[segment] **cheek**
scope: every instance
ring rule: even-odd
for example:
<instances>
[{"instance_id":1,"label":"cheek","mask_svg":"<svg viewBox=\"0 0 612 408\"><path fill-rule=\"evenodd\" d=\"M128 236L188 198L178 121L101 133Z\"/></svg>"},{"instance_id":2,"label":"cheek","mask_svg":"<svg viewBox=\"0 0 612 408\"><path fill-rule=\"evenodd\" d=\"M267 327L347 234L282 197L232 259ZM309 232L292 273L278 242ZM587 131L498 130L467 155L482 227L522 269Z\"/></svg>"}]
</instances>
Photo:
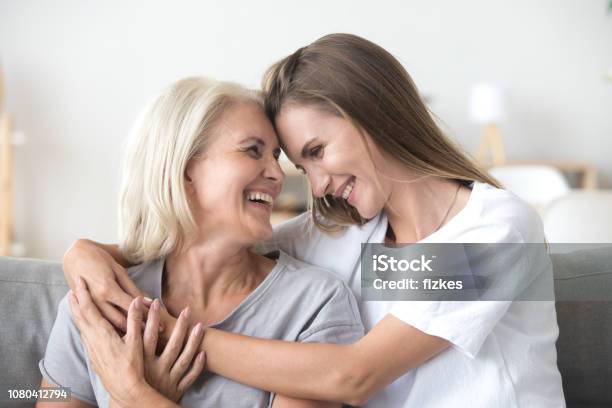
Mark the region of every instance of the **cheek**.
<instances>
[{"instance_id":1,"label":"cheek","mask_svg":"<svg viewBox=\"0 0 612 408\"><path fill-rule=\"evenodd\" d=\"M235 205L242 197L242 192L245 186L244 177L244 172L239 171L237 167L223 162L211 163L203 168L194 183L195 196L199 210L208 213L221 214L228 211L235 211Z\"/></svg>"}]
</instances>

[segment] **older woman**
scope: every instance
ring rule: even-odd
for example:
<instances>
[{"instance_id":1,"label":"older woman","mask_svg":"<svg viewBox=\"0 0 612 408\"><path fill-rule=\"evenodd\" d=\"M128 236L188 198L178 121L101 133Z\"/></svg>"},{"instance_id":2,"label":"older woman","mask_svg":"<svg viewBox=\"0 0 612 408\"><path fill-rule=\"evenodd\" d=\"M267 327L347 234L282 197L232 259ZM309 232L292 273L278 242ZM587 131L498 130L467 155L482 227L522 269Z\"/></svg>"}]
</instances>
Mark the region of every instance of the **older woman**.
<instances>
[{"instance_id":1,"label":"older woman","mask_svg":"<svg viewBox=\"0 0 612 408\"><path fill-rule=\"evenodd\" d=\"M128 149L120 200L121 250L126 259L137 266L130 268L129 275L140 289L157 298L150 308L156 315L162 304L171 315L179 317L167 350L157 357L149 345L143 363L137 352L126 353L123 360L105 361L104 352L84 349L68 305L85 301L70 294L61 302L44 358L40 363L44 386L51 384L71 388L73 398L70 406L106 405L112 400L120 404L125 395L112 395L118 381L129 388L127 370L136 370L147 375L147 381L167 397L186 406L269 406L278 407L299 402L213 375L200 376L188 389L203 367L203 355L198 353L191 371L187 369L206 326L257 337L306 342L353 342L362 336L363 330L356 304L349 287L325 271L300 262L281 251L265 257L250 251L254 244L271 236L270 214L273 202L280 192L284 176L277 161L280 150L273 127L265 115L259 95L234 84L199 78L188 78L172 84L148 106L135 127ZM121 343L133 346L140 335L139 318L132 318L125 341L119 341L111 329L104 333L109 339L104 347L122 347ZM187 327L195 323L184 352L179 356L176 344L182 345ZM144 306L139 298L132 305L131 317L141 314ZM145 332L145 343L155 332L150 323ZM302 406L322 406L316 402L299 401Z\"/></svg>"}]
</instances>

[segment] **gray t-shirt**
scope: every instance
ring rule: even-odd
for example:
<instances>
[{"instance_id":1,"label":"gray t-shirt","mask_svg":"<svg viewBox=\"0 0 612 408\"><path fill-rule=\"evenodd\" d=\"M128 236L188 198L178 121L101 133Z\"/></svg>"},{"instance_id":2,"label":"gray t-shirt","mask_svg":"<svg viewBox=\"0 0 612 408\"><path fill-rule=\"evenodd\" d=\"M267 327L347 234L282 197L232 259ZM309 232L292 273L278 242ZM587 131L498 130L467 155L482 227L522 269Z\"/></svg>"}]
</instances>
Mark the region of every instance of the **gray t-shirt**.
<instances>
[{"instance_id":1,"label":"gray t-shirt","mask_svg":"<svg viewBox=\"0 0 612 408\"><path fill-rule=\"evenodd\" d=\"M246 298L225 319L210 326L230 332L265 338L304 342L331 343L353 343L363 336L363 328L355 299L347 285L326 270L301 262L280 251L276 265L260 285ZM93 405L108 406L109 397L98 376L94 373L77 328L74 324L66 296L60 303L56 320L50 335L45 355L39 364L42 375L51 383L57 386L70 387L74 397ZM179 401L182 407L268 407L274 398L270 393L249 387L220 376L205 372L192 386ZM160 299L164 259L129 268L128 273L140 289Z\"/></svg>"}]
</instances>

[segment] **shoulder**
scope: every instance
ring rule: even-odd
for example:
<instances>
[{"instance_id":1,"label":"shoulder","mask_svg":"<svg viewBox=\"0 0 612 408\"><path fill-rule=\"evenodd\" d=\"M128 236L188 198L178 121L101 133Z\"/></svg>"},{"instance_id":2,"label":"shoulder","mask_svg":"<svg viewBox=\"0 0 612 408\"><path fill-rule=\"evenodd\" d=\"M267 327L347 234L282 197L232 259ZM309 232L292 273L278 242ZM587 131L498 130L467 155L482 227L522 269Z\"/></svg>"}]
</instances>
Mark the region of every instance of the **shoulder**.
<instances>
[{"instance_id":1,"label":"shoulder","mask_svg":"<svg viewBox=\"0 0 612 408\"><path fill-rule=\"evenodd\" d=\"M138 288L149 296L156 297L161 296L160 290L163 270L165 262L164 257L133 266L127 269L128 274Z\"/></svg>"},{"instance_id":2,"label":"shoulder","mask_svg":"<svg viewBox=\"0 0 612 408\"><path fill-rule=\"evenodd\" d=\"M363 336L363 328L356 300L348 285L328 270L300 261L281 251L279 260L284 266L282 273L278 280L277 290L282 290L278 297L286 297L285 305L290 305L289 309L293 310L291 319L297 322L301 320L298 341L344 343L351 343ZM291 298L286 298L288 293ZM295 310L300 310L296 315Z\"/></svg>"},{"instance_id":3,"label":"shoulder","mask_svg":"<svg viewBox=\"0 0 612 408\"><path fill-rule=\"evenodd\" d=\"M495 232L492 236L495 242L544 242L544 237L542 221L538 213L528 204L509 191L491 186L483 183L475 183L473 189L476 213L477 218L476 223L482 228Z\"/></svg>"},{"instance_id":4,"label":"shoulder","mask_svg":"<svg viewBox=\"0 0 612 408\"><path fill-rule=\"evenodd\" d=\"M366 224L350 226L336 233L327 233L316 227L312 221L310 212L306 212L294 218L275 226L273 236L261 244L260 252L268 252L279 249L294 257L316 265L323 266L334 271L338 254L344 252L350 259L353 254L346 254L347 249L358 248L362 242L370 242L382 230L384 235L386 224L386 219L381 213Z\"/></svg>"},{"instance_id":5,"label":"shoulder","mask_svg":"<svg viewBox=\"0 0 612 408\"><path fill-rule=\"evenodd\" d=\"M317 293L321 295L335 292L352 294L347 284L330 271L324 268L313 265L297 259L286 253L280 250L279 262L284 265L283 274L286 281L291 283L298 291L303 291Z\"/></svg>"}]
</instances>

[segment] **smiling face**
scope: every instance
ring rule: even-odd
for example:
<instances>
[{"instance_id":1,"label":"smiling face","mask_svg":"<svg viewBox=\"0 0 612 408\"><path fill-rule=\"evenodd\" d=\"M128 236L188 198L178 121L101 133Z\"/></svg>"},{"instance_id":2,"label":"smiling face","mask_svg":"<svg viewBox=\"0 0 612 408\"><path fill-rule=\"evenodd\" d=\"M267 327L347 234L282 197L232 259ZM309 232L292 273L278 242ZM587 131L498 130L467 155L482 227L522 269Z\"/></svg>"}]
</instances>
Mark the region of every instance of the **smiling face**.
<instances>
[{"instance_id":1,"label":"smiling face","mask_svg":"<svg viewBox=\"0 0 612 408\"><path fill-rule=\"evenodd\" d=\"M248 245L269 237L272 232L270 217L274 200L278 195L282 187L284 175L278 163L280 149L274 129L261 108L254 103L236 103L225 111L214 128L210 143L202 153L189 164L186 173L186 184L191 208L201 237L213 234L225 234L239 242Z\"/></svg>"},{"instance_id":2,"label":"smiling face","mask_svg":"<svg viewBox=\"0 0 612 408\"><path fill-rule=\"evenodd\" d=\"M371 141L368 136L364 138L353 124L344 118L328 113L309 105L287 104L281 110L275 120L277 131L288 156L298 168L307 174L315 197L323 197L329 195L346 200L365 219L373 218L382 210L390 197L392 186L390 182L383 177L376 176L382 173L387 174L386 169L389 161Z\"/></svg>"}]
</instances>

